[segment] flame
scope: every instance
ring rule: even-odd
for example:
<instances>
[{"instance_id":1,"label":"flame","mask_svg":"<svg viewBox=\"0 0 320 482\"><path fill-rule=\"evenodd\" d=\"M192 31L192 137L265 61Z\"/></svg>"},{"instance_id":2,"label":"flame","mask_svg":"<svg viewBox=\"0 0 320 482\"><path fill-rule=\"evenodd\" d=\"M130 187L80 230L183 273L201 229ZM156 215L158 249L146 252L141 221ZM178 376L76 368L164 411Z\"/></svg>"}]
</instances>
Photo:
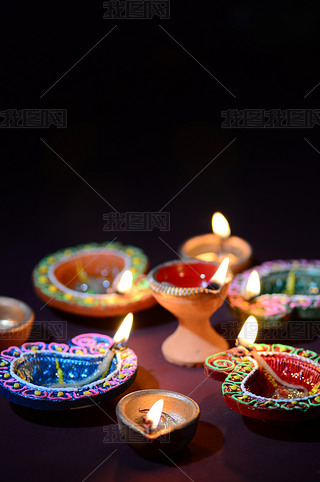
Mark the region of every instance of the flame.
<instances>
[{"instance_id":1,"label":"flame","mask_svg":"<svg viewBox=\"0 0 320 482\"><path fill-rule=\"evenodd\" d=\"M117 291L121 293L123 293L129 290L132 286L133 279L133 275L131 271L129 270L125 270L127 271L124 271L121 277L117 286Z\"/></svg>"},{"instance_id":2,"label":"flame","mask_svg":"<svg viewBox=\"0 0 320 482\"><path fill-rule=\"evenodd\" d=\"M231 232L229 224L227 220L223 215L222 213L218 212L217 212L213 214L212 219L212 231L218 236L224 239L228 238L230 236Z\"/></svg>"},{"instance_id":3,"label":"flame","mask_svg":"<svg viewBox=\"0 0 320 482\"><path fill-rule=\"evenodd\" d=\"M254 269L249 276L245 290L244 297L245 300L248 300L260 294L261 289L260 278L258 272Z\"/></svg>"},{"instance_id":4,"label":"flame","mask_svg":"<svg viewBox=\"0 0 320 482\"><path fill-rule=\"evenodd\" d=\"M133 320L133 315L132 313L128 313L122 322L119 328L114 336L113 340L115 344L122 343L120 344L125 344L127 341L129 337L132 326Z\"/></svg>"},{"instance_id":5,"label":"flame","mask_svg":"<svg viewBox=\"0 0 320 482\"><path fill-rule=\"evenodd\" d=\"M215 282L221 285L221 286L224 285L228 270L229 264L229 258L227 257L225 258L224 258L219 267L212 277L209 281L209 284Z\"/></svg>"},{"instance_id":6,"label":"flame","mask_svg":"<svg viewBox=\"0 0 320 482\"><path fill-rule=\"evenodd\" d=\"M251 315L247 319L238 335L237 339L240 345L247 346L254 343L256 339L258 331L258 323L255 317Z\"/></svg>"},{"instance_id":7,"label":"flame","mask_svg":"<svg viewBox=\"0 0 320 482\"><path fill-rule=\"evenodd\" d=\"M164 403L163 399L159 399L150 409L146 415L145 420L151 422L151 430L155 430L159 424L163 408Z\"/></svg>"}]
</instances>

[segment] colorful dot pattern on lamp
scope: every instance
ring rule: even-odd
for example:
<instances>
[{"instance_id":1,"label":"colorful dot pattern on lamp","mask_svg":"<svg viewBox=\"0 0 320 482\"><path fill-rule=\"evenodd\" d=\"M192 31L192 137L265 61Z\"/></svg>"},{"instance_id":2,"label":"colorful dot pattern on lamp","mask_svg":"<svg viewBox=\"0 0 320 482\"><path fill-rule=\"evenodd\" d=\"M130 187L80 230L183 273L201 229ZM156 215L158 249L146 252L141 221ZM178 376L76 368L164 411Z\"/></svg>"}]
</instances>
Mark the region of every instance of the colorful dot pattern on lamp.
<instances>
[{"instance_id":1,"label":"colorful dot pattern on lamp","mask_svg":"<svg viewBox=\"0 0 320 482\"><path fill-rule=\"evenodd\" d=\"M8 399L22 405L43 409L66 409L98 403L104 399L110 399L122 392L133 382L136 374L138 363L136 354L129 348L117 352L116 359L108 375L102 379L77 389L71 386L70 390L58 388L50 388L27 381L19 376L19 370L14 367L19 367L19 363L25 354L31 353L35 358L38 354L42 357L60 357L69 354L76 354L79 361L84 355L93 355L95 359L99 360L112 341L109 336L98 334L84 334L73 338L69 344L59 343L51 343L47 344L43 342L25 343L19 347L11 347L1 352L0 359L0 392Z\"/></svg>"}]
</instances>

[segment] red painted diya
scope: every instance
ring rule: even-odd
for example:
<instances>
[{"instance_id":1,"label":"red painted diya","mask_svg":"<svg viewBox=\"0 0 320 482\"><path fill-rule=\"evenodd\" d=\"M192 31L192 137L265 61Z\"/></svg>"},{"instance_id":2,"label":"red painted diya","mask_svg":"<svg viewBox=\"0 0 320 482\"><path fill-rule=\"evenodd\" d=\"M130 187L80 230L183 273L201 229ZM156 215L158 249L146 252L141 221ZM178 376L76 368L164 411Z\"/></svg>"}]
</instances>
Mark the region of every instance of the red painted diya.
<instances>
[{"instance_id":1,"label":"red painted diya","mask_svg":"<svg viewBox=\"0 0 320 482\"><path fill-rule=\"evenodd\" d=\"M179 324L175 332L168 337L162 345L162 352L166 360L174 364L188 366L202 365L208 355L228 348L228 344L225 339L218 334L210 324L210 316L223 304L232 276L229 272L217 292L207 288L211 278L216 273L219 266L217 263L210 263L191 260L187 262L173 261L161 265L153 269L148 276L148 281L155 299L178 319Z\"/></svg>"},{"instance_id":2,"label":"red painted diya","mask_svg":"<svg viewBox=\"0 0 320 482\"><path fill-rule=\"evenodd\" d=\"M145 273L148 267L148 259L142 250L133 246L125 246L120 243L92 243L71 248L67 248L47 256L33 269L33 282L36 293L46 304L65 311L85 316L102 317L114 316L132 312L136 312L153 306L155 302L147 283ZM133 283L131 288L123 293L117 292L117 284L126 270L130 270L133 276Z\"/></svg>"},{"instance_id":3,"label":"red painted diya","mask_svg":"<svg viewBox=\"0 0 320 482\"><path fill-rule=\"evenodd\" d=\"M280 344L269 345L265 344L253 344L251 345L284 383L283 387L253 359L245 348L239 347L208 357L205 362L205 374L216 380L222 381L222 394L227 405L233 410L243 415L264 420L289 422L313 418L320 415L320 355L312 351ZM293 388L285 387L286 383L303 387L307 390L306 394Z\"/></svg>"}]
</instances>

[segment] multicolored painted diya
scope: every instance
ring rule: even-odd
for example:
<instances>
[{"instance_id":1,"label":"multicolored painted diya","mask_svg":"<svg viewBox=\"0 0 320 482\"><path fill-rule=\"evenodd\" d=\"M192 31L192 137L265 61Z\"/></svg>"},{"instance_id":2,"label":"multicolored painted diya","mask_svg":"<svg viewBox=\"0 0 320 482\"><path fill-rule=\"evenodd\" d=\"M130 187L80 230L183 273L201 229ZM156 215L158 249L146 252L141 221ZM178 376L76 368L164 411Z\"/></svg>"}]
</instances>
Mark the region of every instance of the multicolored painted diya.
<instances>
[{"instance_id":1,"label":"multicolored painted diya","mask_svg":"<svg viewBox=\"0 0 320 482\"><path fill-rule=\"evenodd\" d=\"M65 311L86 316L101 317L114 316L146 309L154 305L155 301L148 286L145 274L148 267L148 259L142 250L133 246L125 246L120 243L105 243L100 244L91 243L61 250L42 259L33 271L33 283L37 294L46 304ZM133 275L133 285L126 293L116 293L117 283L125 270L130 270Z\"/></svg>"},{"instance_id":2,"label":"multicolored painted diya","mask_svg":"<svg viewBox=\"0 0 320 482\"><path fill-rule=\"evenodd\" d=\"M279 385L243 348L234 348L208 357L205 363L205 374L216 380L222 381L222 394L227 405L232 409L245 416L267 420L291 422L320 416L320 355L312 351L280 344L267 345L263 344L252 344L259 354L283 381L295 385L299 385L307 388L307 395L302 395L302 392Z\"/></svg>"},{"instance_id":3,"label":"multicolored painted diya","mask_svg":"<svg viewBox=\"0 0 320 482\"><path fill-rule=\"evenodd\" d=\"M44 344L44 342L26 343L19 347L13 346L1 352L0 357L0 394L12 402L32 408L44 410L64 410L93 405L114 397L126 390L133 382L136 376L138 363L136 354L129 348L117 350L108 373L103 378L77 388L76 384L92 374L101 362L104 354L113 341L111 337L101 334L90 333L77 336L67 344L57 343ZM50 388L59 382L62 374L64 382L70 382L70 386L61 388Z\"/></svg>"},{"instance_id":4,"label":"multicolored painted diya","mask_svg":"<svg viewBox=\"0 0 320 482\"><path fill-rule=\"evenodd\" d=\"M235 276L232 282L227 296L232 312L240 321L244 321L249 315L255 316L261 323L261 328L277 328L282 326L290 319L295 318L309 320L320 319L320 260L287 260L268 261L262 264ZM249 276L254 268L259 273L261 285L261 294L248 301L244 300L244 293Z\"/></svg>"}]
</instances>

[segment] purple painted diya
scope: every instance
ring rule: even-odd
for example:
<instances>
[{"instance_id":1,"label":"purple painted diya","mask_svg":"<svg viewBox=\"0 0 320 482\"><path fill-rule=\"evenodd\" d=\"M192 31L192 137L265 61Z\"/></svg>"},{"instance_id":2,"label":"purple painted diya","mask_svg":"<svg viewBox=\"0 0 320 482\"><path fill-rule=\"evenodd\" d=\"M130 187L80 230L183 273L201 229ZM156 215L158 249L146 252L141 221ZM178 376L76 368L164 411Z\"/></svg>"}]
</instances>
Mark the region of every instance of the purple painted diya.
<instances>
[{"instance_id":1,"label":"purple painted diya","mask_svg":"<svg viewBox=\"0 0 320 482\"><path fill-rule=\"evenodd\" d=\"M312 351L279 344L268 345L264 344L253 344L251 345L283 382L283 385L276 382L243 347L234 348L208 357L205 363L205 374L216 380L222 381L222 393L226 404L233 410L243 415L264 420L290 422L313 418L320 416L320 355ZM287 383L305 388L306 393L284 386Z\"/></svg>"},{"instance_id":2,"label":"purple painted diya","mask_svg":"<svg viewBox=\"0 0 320 482\"><path fill-rule=\"evenodd\" d=\"M320 319L320 260L309 261L305 260L291 260L287 261L279 260L267 262L254 268L259 274L261 285L260 294L249 299L245 300L245 293L248 280L252 270L248 270L235 276L230 286L228 297L232 312L240 321L244 321L249 315L253 315L261 322L260 326L265 329L282 327L290 319L296 318L301 319Z\"/></svg>"},{"instance_id":3,"label":"purple painted diya","mask_svg":"<svg viewBox=\"0 0 320 482\"><path fill-rule=\"evenodd\" d=\"M61 343L51 343L47 344L43 342L25 343L19 347L13 346L1 352L0 357L0 393L9 400L15 403L37 409L46 410L64 410L92 405L117 396L129 387L133 382L136 376L138 363L136 354L130 348L117 349L107 373L101 378L83 386L76 385L94 373L113 341L110 337L100 334L90 333L77 336L67 344ZM53 386L63 379L68 382L68 386L61 388Z\"/></svg>"}]
</instances>

